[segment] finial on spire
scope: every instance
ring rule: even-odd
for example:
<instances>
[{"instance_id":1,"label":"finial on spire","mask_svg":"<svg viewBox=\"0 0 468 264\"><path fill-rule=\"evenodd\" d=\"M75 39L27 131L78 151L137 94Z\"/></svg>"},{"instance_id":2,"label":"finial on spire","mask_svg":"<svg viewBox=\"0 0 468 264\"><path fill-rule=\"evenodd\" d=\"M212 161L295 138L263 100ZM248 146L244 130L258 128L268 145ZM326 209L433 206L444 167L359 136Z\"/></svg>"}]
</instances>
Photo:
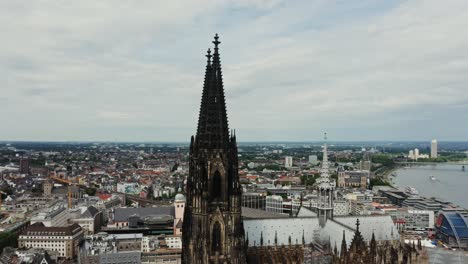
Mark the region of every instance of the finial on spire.
<instances>
[{"instance_id":1,"label":"finial on spire","mask_svg":"<svg viewBox=\"0 0 468 264\"><path fill-rule=\"evenodd\" d=\"M211 59L212 55L211 56L211 51L209 48L207 51L207 55L206 56L208 59L208 64L211 63Z\"/></svg>"},{"instance_id":2,"label":"finial on spire","mask_svg":"<svg viewBox=\"0 0 468 264\"><path fill-rule=\"evenodd\" d=\"M217 49L219 44L222 42L219 41L219 37L217 33L216 33L214 38L215 40L214 39L213 44L215 44L215 49Z\"/></svg>"},{"instance_id":3,"label":"finial on spire","mask_svg":"<svg viewBox=\"0 0 468 264\"><path fill-rule=\"evenodd\" d=\"M327 138L327 132L325 132L324 135L324 139L326 142Z\"/></svg>"},{"instance_id":4,"label":"finial on spire","mask_svg":"<svg viewBox=\"0 0 468 264\"><path fill-rule=\"evenodd\" d=\"M356 228L358 232L359 230L360 223L359 219L359 217L356 221Z\"/></svg>"}]
</instances>

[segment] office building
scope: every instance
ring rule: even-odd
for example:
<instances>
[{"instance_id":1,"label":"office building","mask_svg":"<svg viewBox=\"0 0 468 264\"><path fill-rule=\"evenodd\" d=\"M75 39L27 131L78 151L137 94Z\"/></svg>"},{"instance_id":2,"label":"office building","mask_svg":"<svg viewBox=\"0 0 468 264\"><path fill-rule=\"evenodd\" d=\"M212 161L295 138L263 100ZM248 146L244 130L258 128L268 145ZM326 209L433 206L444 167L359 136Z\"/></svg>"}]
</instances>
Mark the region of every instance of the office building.
<instances>
[{"instance_id":1,"label":"office building","mask_svg":"<svg viewBox=\"0 0 468 264\"><path fill-rule=\"evenodd\" d=\"M292 156L286 156L285 159L285 167L287 168L291 168L293 165L293 160Z\"/></svg>"},{"instance_id":2,"label":"office building","mask_svg":"<svg viewBox=\"0 0 468 264\"><path fill-rule=\"evenodd\" d=\"M30 172L30 158L28 157L21 157L19 164L19 170L20 174L29 174Z\"/></svg>"},{"instance_id":3,"label":"office building","mask_svg":"<svg viewBox=\"0 0 468 264\"><path fill-rule=\"evenodd\" d=\"M431 158L437 158L438 156L438 144L436 139L433 139L431 142Z\"/></svg>"},{"instance_id":4,"label":"office building","mask_svg":"<svg viewBox=\"0 0 468 264\"><path fill-rule=\"evenodd\" d=\"M434 221L435 219L433 211L423 210L414 210L406 208L399 208L395 210L389 211L388 210L388 214L392 217L392 219L397 226L399 231L414 230L429 230L434 228Z\"/></svg>"},{"instance_id":5,"label":"office building","mask_svg":"<svg viewBox=\"0 0 468 264\"><path fill-rule=\"evenodd\" d=\"M279 213L283 213L283 199L281 196L275 195L271 195L266 197L266 205L265 210L269 212Z\"/></svg>"},{"instance_id":6,"label":"office building","mask_svg":"<svg viewBox=\"0 0 468 264\"><path fill-rule=\"evenodd\" d=\"M265 193L253 192L247 192L242 194L242 207L246 207L250 208L257 209L265 210L266 198L266 197Z\"/></svg>"},{"instance_id":7,"label":"office building","mask_svg":"<svg viewBox=\"0 0 468 264\"><path fill-rule=\"evenodd\" d=\"M72 259L77 256L79 249L79 244L82 240L84 235L83 229L76 223L68 226L60 227L46 227L43 223L37 222L28 227L18 238L18 244L19 248L42 248L51 251L58 252L60 257L68 259Z\"/></svg>"},{"instance_id":8,"label":"office building","mask_svg":"<svg viewBox=\"0 0 468 264\"><path fill-rule=\"evenodd\" d=\"M45 208L32 217L31 218L31 224L38 223L36 222L41 222L44 226L49 227L58 227L67 225L69 220L71 217L68 210L63 203L57 203L52 206L48 208Z\"/></svg>"}]
</instances>

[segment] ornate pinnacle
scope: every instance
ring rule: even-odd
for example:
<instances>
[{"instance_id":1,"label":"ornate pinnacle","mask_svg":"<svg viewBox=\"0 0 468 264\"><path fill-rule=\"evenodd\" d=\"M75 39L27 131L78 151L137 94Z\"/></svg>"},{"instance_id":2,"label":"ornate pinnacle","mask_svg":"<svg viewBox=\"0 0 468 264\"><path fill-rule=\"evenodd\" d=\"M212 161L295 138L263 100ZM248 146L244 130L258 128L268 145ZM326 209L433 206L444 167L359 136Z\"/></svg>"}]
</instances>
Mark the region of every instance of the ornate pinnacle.
<instances>
[{"instance_id":1,"label":"ornate pinnacle","mask_svg":"<svg viewBox=\"0 0 468 264\"><path fill-rule=\"evenodd\" d=\"M218 34L216 33L214 38L215 40L214 39L213 43L215 46L215 53L218 48L218 46L221 42L218 40L219 38Z\"/></svg>"},{"instance_id":2,"label":"ornate pinnacle","mask_svg":"<svg viewBox=\"0 0 468 264\"><path fill-rule=\"evenodd\" d=\"M211 51L209 48L207 51L207 55L206 56L208 59L208 64L212 63L211 62L211 60L212 54L211 56Z\"/></svg>"}]
</instances>

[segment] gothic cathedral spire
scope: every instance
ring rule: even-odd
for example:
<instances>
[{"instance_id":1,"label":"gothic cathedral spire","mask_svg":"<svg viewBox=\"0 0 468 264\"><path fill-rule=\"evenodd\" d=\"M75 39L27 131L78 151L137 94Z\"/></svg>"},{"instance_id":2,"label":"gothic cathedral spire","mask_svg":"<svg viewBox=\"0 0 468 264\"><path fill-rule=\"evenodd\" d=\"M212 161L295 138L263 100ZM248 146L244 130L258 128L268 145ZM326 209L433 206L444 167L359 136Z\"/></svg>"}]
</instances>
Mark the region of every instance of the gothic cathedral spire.
<instances>
[{"instance_id":1,"label":"gothic cathedral spire","mask_svg":"<svg viewBox=\"0 0 468 264\"><path fill-rule=\"evenodd\" d=\"M217 33L213 41L214 47L213 56L208 49L206 70L196 136L192 136L190 147L189 176L187 180L187 205L184 213L183 230L183 245L182 260L183 264L194 263L246 263L244 232L243 224L241 218L241 187L238 174L238 163L236 137L229 132L219 51L219 38Z\"/></svg>"},{"instance_id":2,"label":"gothic cathedral spire","mask_svg":"<svg viewBox=\"0 0 468 264\"><path fill-rule=\"evenodd\" d=\"M334 197L335 181L330 178L329 172L328 151L327 139L327 135L325 132L324 137L323 157L322 164L320 171L320 178L317 180L319 199L317 207L320 227L324 227L328 219L333 219L333 203Z\"/></svg>"}]
</instances>

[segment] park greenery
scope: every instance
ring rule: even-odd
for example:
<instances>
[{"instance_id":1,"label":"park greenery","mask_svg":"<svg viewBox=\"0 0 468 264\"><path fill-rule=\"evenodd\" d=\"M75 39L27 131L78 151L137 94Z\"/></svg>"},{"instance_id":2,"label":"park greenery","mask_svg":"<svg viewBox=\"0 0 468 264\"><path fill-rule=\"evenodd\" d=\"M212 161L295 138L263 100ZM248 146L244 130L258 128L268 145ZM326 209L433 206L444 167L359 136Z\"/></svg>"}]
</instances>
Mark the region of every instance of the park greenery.
<instances>
[{"instance_id":1,"label":"park greenery","mask_svg":"<svg viewBox=\"0 0 468 264\"><path fill-rule=\"evenodd\" d=\"M89 187L85 189L85 193L89 196L95 196L97 189L93 187Z\"/></svg>"},{"instance_id":2,"label":"park greenery","mask_svg":"<svg viewBox=\"0 0 468 264\"><path fill-rule=\"evenodd\" d=\"M301 182L303 185L310 186L314 185L316 181L316 179L320 177L320 174L318 173L313 174L305 175L301 176Z\"/></svg>"},{"instance_id":3,"label":"park greenery","mask_svg":"<svg viewBox=\"0 0 468 264\"><path fill-rule=\"evenodd\" d=\"M16 247L17 245L17 235L11 232L1 232L0 235L0 252L2 252L5 247Z\"/></svg>"},{"instance_id":4,"label":"park greenery","mask_svg":"<svg viewBox=\"0 0 468 264\"><path fill-rule=\"evenodd\" d=\"M372 189L374 185L375 186L391 186L391 184L387 181L385 180L381 177L376 177L371 179L370 178L369 189Z\"/></svg>"}]
</instances>

